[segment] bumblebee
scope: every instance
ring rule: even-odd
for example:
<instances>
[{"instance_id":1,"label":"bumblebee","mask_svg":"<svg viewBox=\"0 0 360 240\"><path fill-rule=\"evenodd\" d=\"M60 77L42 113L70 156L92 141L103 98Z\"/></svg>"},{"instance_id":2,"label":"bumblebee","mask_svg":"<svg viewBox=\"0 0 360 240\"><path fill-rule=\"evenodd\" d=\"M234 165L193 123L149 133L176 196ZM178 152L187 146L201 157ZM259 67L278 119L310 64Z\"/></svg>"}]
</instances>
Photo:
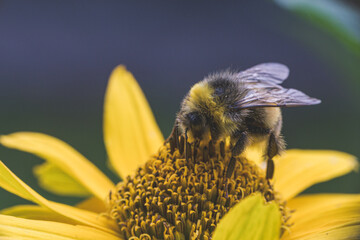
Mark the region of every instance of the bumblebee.
<instances>
[{"instance_id":1,"label":"bumblebee","mask_svg":"<svg viewBox=\"0 0 360 240\"><path fill-rule=\"evenodd\" d=\"M235 162L234 157L240 154L250 145L266 139L267 145L265 155L267 159L266 179L272 179L274 171L274 163L272 159L284 149L285 143L281 134L282 122L282 117L280 107L290 107L319 104L321 101L315 98L312 98L298 90L285 88L279 85L289 76L289 70L287 66L277 63L263 63L250 68L241 72L224 71L212 74L206 77L192 87L182 102L180 110L177 115L173 131L177 131L182 134L191 139L203 140L210 137L213 142L230 137L230 144L232 157L228 166L227 177L231 176Z\"/></svg>"}]
</instances>

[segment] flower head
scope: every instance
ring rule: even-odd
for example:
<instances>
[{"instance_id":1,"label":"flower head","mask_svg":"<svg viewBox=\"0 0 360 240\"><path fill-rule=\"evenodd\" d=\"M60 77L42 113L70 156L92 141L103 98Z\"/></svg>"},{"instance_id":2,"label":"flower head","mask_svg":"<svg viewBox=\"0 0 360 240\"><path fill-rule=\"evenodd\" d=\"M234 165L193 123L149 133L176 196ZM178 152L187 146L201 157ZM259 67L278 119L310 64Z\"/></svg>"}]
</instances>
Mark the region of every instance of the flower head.
<instances>
[{"instance_id":1,"label":"flower head","mask_svg":"<svg viewBox=\"0 0 360 240\"><path fill-rule=\"evenodd\" d=\"M357 162L353 156L343 153L332 151L289 150L283 155L275 159L276 170L273 183L268 182L264 176L261 153L250 149L242 156L236 158L233 174L229 178L225 173L230 161L229 147L225 142L188 144L181 136L165 142L143 94L132 75L121 65L111 75L105 99L104 128L104 139L111 166L124 181L115 185L89 161L74 149L62 141L44 134L23 132L2 136L0 142L5 146L34 154L47 161L43 165L36 167L35 172L41 186L52 192L63 195L90 196L75 207L48 200L37 193L22 181L0 161L0 186L8 191L34 203L33 205L21 205L2 210L0 216L0 236L19 239L197 239L301 239L354 239L360 236L360 195L335 194L295 196L313 184L345 174L357 167Z\"/></svg>"},{"instance_id":2,"label":"flower head","mask_svg":"<svg viewBox=\"0 0 360 240\"><path fill-rule=\"evenodd\" d=\"M175 239L211 239L211 235L222 217L236 204L253 193L261 193L266 201L276 200L281 207L284 227L287 219L284 203L279 202L271 185L265 178L264 171L254 163L244 158L237 157L234 172L230 178L226 178L226 171L229 165L231 150L222 142L216 145L211 144L204 146L197 144L189 144L185 147L184 137L181 137L179 149L170 146L170 142L164 144L157 153L148 160L143 167L138 168L135 175L128 176L126 180L118 184L115 192L111 194L109 198L110 204L109 215L116 220L124 237L129 238L133 236L139 237L143 234L150 234L158 239L165 239L167 235Z\"/></svg>"}]
</instances>

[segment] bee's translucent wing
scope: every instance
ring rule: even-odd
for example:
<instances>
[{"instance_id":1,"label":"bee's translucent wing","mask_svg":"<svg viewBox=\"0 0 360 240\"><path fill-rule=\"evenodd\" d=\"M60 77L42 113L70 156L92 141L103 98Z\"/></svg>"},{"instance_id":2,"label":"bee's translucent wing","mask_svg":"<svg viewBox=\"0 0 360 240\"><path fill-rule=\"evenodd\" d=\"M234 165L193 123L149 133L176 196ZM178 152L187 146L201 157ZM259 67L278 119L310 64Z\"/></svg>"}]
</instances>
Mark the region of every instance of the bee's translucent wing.
<instances>
[{"instance_id":1,"label":"bee's translucent wing","mask_svg":"<svg viewBox=\"0 0 360 240\"><path fill-rule=\"evenodd\" d=\"M321 101L318 99L310 97L304 93L298 90L294 89L287 89L282 87L278 85L277 87L247 89L245 95L235 103L235 108L243 108L266 107L289 107L309 105L319 104Z\"/></svg>"},{"instance_id":2,"label":"bee's translucent wing","mask_svg":"<svg viewBox=\"0 0 360 240\"><path fill-rule=\"evenodd\" d=\"M312 98L300 91L295 89L286 89L279 85L288 77L289 73L288 67L279 63L262 63L237 74L237 80L244 84L246 90L244 93L234 105L235 108L271 107L287 107L309 105L319 104L321 101L315 98Z\"/></svg>"},{"instance_id":3,"label":"bee's translucent wing","mask_svg":"<svg viewBox=\"0 0 360 240\"><path fill-rule=\"evenodd\" d=\"M264 63L252 67L246 70L241 72L237 74L237 79L245 84L250 88L276 87L276 85L280 84L287 78L289 74L289 70L287 66L279 63Z\"/></svg>"}]
</instances>

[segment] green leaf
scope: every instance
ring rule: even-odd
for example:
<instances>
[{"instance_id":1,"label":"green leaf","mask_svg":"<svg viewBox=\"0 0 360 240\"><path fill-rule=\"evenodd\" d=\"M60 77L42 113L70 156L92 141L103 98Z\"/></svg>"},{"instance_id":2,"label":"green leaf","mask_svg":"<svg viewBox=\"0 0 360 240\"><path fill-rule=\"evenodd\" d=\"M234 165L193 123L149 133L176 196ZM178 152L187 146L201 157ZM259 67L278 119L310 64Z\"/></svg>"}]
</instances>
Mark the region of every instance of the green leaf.
<instances>
[{"instance_id":1,"label":"green leaf","mask_svg":"<svg viewBox=\"0 0 360 240\"><path fill-rule=\"evenodd\" d=\"M278 206L274 201L265 205L263 196L260 194L256 194L246 198L233 207L220 221L216 228L213 236L213 240L274 240L279 239L280 235L281 219L281 215Z\"/></svg>"},{"instance_id":2,"label":"green leaf","mask_svg":"<svg viewBox=\"0 0 360 240\"><path fill-rule=\"evenodd\" d=\"M48 191L58 195L67 196L87 197L91 195L89 191L88 191L81 185L75 180L59 168L53 164L47 162L34 167L34 173L38 180L40 186Z\"/></svg>"},{"instance_id":3,"label":"green leaf","mask_svg":"<svg viewBox=\"0 0 360 240\"><path fill-rule=\"evenodd\" d=\"M309 20L320 27L324 29L353 51L356 55L360 56L360 12L357 11L344 1L336 0L275 0L279 5L285 8L296 12L303 17Z\"/></svg>"}]
</instances>

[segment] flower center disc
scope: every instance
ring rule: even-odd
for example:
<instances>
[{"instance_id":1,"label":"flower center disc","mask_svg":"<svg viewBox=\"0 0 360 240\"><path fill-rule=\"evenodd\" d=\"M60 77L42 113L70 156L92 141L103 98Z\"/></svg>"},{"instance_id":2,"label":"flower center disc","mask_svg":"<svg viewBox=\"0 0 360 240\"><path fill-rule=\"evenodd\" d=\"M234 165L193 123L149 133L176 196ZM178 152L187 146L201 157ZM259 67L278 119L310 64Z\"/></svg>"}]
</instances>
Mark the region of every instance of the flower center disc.
<instances>
[{"instance_id":1,"label":"flower center disc","mask_svg":"<svg viewBox=\"0 0 360 240\"><path fill-rule=\"evenodd\" d=\"M117 221L121 233L125 239L206 239L211 239L211 235L220 219L228 212L230 208L247 196L255 192L261 192L266 201L277 200L271 186L265 178L264 171L254 163L242 157L235 157L235 165L230 178L227 173L231 156L231 150L222 142L205 144L198 142L192 144L184 142L184 137L172 139L161 147L156 155L152 156L143 166L137 170L134 176L128 176L126 180L117 184L117 193L111 193L109 197L109 215Z\"/></svg>"}]
</instances>

